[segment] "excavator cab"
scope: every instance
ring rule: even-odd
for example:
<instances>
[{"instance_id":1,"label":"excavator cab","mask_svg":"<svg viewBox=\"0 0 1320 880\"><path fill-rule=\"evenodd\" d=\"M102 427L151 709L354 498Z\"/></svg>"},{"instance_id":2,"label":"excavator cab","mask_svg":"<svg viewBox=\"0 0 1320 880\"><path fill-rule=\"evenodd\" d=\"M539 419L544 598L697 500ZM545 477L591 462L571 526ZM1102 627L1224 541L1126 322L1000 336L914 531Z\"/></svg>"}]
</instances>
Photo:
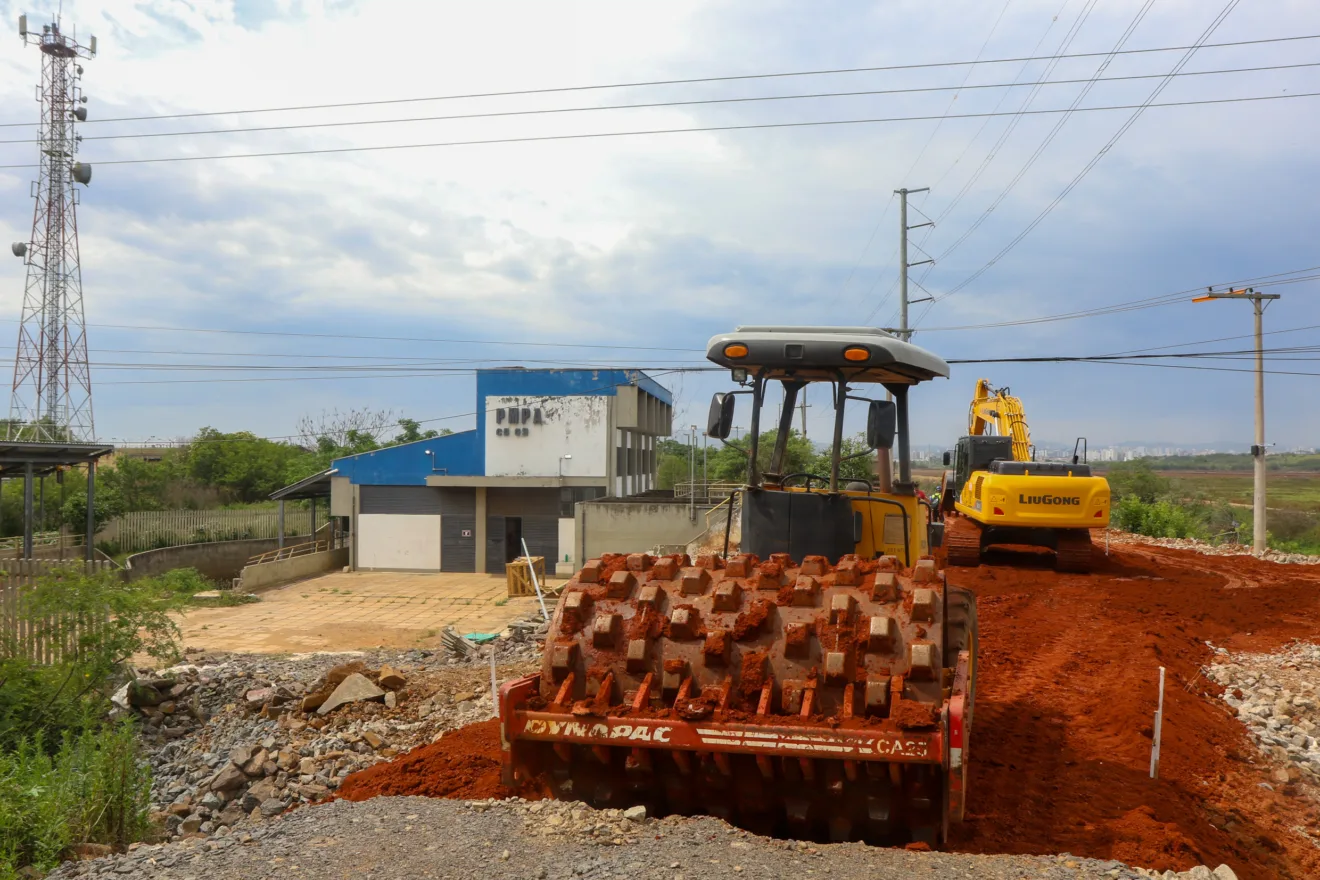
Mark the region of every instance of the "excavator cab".
<instances>
[{"instance_id":1,"label":"excavator cab","mask_svg":"<svg viewBox=\"0 0 1320 880\"><path fill-rule=\"evenodd\" d=\"M908 567L929 552L934 515L918 498L911 475L908 404L910 386L948 373L947 363L933 354L872 328L747 326L713 338L708 344L707 359L730 368L740 390L715 394L710 407L707 435L725 442L731 432L737 396L748 396L751 403L747 486L743 496L742 550L764 559L782 552L797 560L815 554L835 560L848 553L866 559L892 555ZM831 386L834 421L829 474L784 473L788 441L798 395L812 382ZM849 404L866 406L866 450L851 457L879 455L880 471L872 480L844 480L841 475L845 415ZM763 469L759 435L764 429L767 392L774 383L782 387L783 400L777 421L776 442ZM858 393L867 386L888 391L893 401L869 398ZM897 479L888 474L892 451L897 452Z\"/></svg>"}]
</instances>

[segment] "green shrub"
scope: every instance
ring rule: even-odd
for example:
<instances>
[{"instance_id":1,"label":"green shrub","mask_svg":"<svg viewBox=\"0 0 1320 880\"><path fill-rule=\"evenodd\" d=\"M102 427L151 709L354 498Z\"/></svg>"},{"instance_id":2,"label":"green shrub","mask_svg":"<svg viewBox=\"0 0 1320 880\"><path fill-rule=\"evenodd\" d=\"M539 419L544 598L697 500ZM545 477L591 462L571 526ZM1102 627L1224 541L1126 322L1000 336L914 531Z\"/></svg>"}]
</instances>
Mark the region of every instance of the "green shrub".
<instances>
[{"instance_id":1,"label":"green shrub","mask_svg":"<svg viewBox=\"0 0 1320 880\"><path fill-rule=\"evenodd\" d=\"M29 865L43 871L53 868L74 845L87 842L122 847L141 838L149 831L150 770L140 756L131 722L95 728L65 736L54 754L37 738L20 741L14 750L0 753L0 878L16 876L19 868Z\"/></svg>"},{"instance_id":2,"label":"green shrub","mask_svg":"<svg viewBox=\"0 0 1320 880\"><path fill-rule=\"evenodd\" d=\"M1112 510L1111 517L1117 527L1128 531L1153 537L1172 538L1202 537L1206 534L1196 509L1167 500L1147 502L1135 495L1122 497Z\"/></svg>"},{"instance_id":3,"label":"green shrub","mask_svg":"<svg viewBox=\"0 0 1320 880\"><path fill-rule=\"evenodd\" d=\"M68 732L79 733L106 713L109 695L122 680L124 662L142 652L162 661L174 660L180 652L179 631L169 612L185 605L191 594L178 592L188 584L190 575L123 582L115 572L84 574L76 569L67 569L39 578L17 608L27 634L67 648L55 664L34 663L27 648L11 630L0 631L0 752L18 747L18 742L37 739L53 749ZM73 620L81 625L74 631L69 625Z\"/></svg>"},{"instance_id":4,"label":"green shrub","mask_svg":"<svg viewBox=\"0 0 1320 880\"><path fill-rule=\"evenodd\" d=\"M1117 463L1109 467L1105 474L1114 497L1119 498L1135 497L1148 504L1154 503L1172 490L1170 481L1153 470L1148 462L1140 460Z\"/></svg>"}]
</instances>

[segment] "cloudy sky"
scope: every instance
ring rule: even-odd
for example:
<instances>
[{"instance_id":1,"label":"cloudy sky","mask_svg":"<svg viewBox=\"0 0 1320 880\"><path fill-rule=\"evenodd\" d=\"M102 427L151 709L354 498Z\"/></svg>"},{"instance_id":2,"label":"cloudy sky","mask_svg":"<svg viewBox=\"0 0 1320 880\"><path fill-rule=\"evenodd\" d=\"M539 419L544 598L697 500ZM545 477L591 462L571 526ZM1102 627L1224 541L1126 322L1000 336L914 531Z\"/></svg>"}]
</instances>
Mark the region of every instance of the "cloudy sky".
<instances>
[{"instance_id":1,"label":"cloudy sky","mask_svg":"<svg viewBox=\"0 0 1320 880\"><path fill-rule=\"evenodd\" d=\"M288 436L300 415L333 408L382 407L457 430L473 425L473 364L644 366L679 395L680 424L700 423L708 394L726 384L722 375L668 371L698 365L707 337L745 322L894 325L899 186L932 188L912 199L915 244L939 261L915 273L915 340L947 358L1099 355L1180 344L1182 351L1238 351L1249 338L1183 346L1251 332L1246 303L1170 303L1072 320L1018 323L1320 266L1316 106L1320 71L1320 57L1320 33L1320 5L1310 0L975 0L856 2L300 2L289 0L68 0L64 28L98 36L99 56L84 63L89 116L79 157L96 168L78 213L99 436L123 440L182 437L202 426ZM942 444L962 431L971 387L981 374L1025 397L1036 438L1198 443L1251 441L1252 379L1245 360L1180 360L1165 366L1075 364L962 366L917 394L916 442ZM13 25L21 11L39 25L57 4L0 1L0 242L29 239L40 52L22 44ZM1316 374L1315 354L1274 355L1267 384L1269 440L1283 447L1317 444ZM1270 287L1283 296L1265 316L1271 332L1320 325L1316 280ZM0 340L16 334L24 266L11 256L0 262ZM880 67L888 70L553 91L571 87ZM1267 336L1267 348L1315 345L1320 328ZM1271 99L1059 114L1039 111L1140 105L1158 91L1155 104ZM917 120L733 130L729 126L923 117ZM810 433L826 436L824 407L810 409ZM708 129L583 139L563 135ZM1265 43L1184 51L1200 41ZM1090 166L1033 230L1003 252ZM200 157L302 151L302 155L222 159ZM797 94L829 97L710 103ZM1061 53L1088 57L1002 62ZM1107 56L1111 50L1173 49Z\"/></svg>"}]
</instances>

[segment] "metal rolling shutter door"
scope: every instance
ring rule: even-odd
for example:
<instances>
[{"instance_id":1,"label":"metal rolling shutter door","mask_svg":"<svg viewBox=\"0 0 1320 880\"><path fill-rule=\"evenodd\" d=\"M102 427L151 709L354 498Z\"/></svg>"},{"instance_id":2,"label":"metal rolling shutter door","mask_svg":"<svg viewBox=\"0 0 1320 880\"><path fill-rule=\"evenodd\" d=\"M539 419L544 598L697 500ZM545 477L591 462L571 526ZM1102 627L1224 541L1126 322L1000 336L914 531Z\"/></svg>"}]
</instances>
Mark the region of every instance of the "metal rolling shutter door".
<instances>
[{"instance_id":1,"label":"metal rolling shutter door","mask_svg":"<svg viewBox=\"0 0 1320 880\"><path fill-rule=\"evenodd\" d=\"M522 534L530 555L544 557L547 571L553 571L553 567L558 558L558 518L547 516L523 516L522 521Z\"/></svg>"},{"instance_id":2,"label":"metal rolling shutter door","mask_svg":"<svg viewBox=\"0 0 1320 880\"><path fill-rule=\"evenodd\" d=\"M475 544L475 515L446 514L441 517L441 572L474 572L476 559Z\"/></svg>"}]
</instances>

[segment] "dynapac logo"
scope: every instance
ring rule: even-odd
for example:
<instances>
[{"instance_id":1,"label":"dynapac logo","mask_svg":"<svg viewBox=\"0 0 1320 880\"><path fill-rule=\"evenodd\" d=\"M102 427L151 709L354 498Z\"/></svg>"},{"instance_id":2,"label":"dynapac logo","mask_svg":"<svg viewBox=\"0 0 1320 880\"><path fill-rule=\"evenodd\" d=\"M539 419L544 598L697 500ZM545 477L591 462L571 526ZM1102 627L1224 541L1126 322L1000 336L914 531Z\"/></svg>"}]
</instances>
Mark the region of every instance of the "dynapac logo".
<instances>
[{"instance_id":1,"label":"dynapac logo","mask_svg":"<svg viewBox=\"0 0 1320 880\"><path fill-rule=\"evenodd\" d=\"M586 722L531 719L525 724L525 732L534 735L544 735L598 739L621 739L633 741L668 743L673 730L672 726L660 725L636 725L614 722Z\"/></svg>"},{"instance_id":2,"label":"dynapac logo","mask_svg":"<svg viewBox=\"0 0 1320 880\"><path fill-rule=\"evenodd\" d=\"M1039 495L1027 496L1020 493L1019 498L1019 504L1081 506L1081 499L1077 497L1067 497L1061 496Z\"/></svg>"}]
</instances>

